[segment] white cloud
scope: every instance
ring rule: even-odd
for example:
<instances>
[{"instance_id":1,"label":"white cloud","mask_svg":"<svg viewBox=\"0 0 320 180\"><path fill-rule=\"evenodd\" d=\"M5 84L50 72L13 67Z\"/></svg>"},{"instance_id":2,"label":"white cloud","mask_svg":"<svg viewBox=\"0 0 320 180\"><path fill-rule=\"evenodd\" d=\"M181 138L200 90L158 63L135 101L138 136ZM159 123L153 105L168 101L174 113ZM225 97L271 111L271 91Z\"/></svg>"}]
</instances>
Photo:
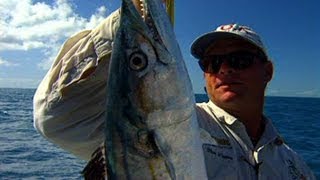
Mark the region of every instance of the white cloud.
<instances>
[{"instance_id":1,"label":"white cloud","mask_svg":"<svg viewBox=\"0 0 320 180\"><path fill-rule=\"evenodd\" d=\"M267 91L267 95L270 96L282 96L287 97L285 96L298 97L320 97L320 89L301 90L296 90L280 89L268 89Z\"/></svg>"},{"instance_id":2,"label":"white cloud","mask_svg":"<svg viewBox=\"0 0 320 180\"><path fill-rule=\"evenodd\" d=\"M0 57L0 68L2 66L9 67L13 66L17 66L20 64L10 62L10 61L5 60Z\"/></svg>"},{"instance_id":3,"label":"white cloud","mask_svg":"<svg viewBox=\"0 0 320 180\"><path fill-rule=\"evenodd\" d=\"M85 28L87 29L91 29L95 27L98 24L104 19L104 16L107 10L106 11L106 7L102 6L103 7L98 8L95 14L91 16L91 17L88 23L87 23Z\"/></svg>"},{"instance_id":4,"label":"white cloud","mask_svg":"<svg viewBox=\"0 0 320 180\"><path fill-rule=\"evenodd\" d=\"M52 56L55 56L63 41L80 30L92 28L94 27L106 17L106 9L104 6L97 8L96 13L92 15L88 20L76 13L72 3L67 0L57 0L51 5L41 2L34 3L30 0L0 0L0 51L15 50L21 51L21 50L25 51L35 49L39 49L47 54L40 66L44 68L48 68L52 62Z\"/></svg>"},{"instance_id":5,"label":"white cloud","mask_svg":"<svg viewBox=\"0 0 320 180\"><path fill-rule=\"evenodd\" d=\"M52 45L51 43L50 48L45 48L47 49L43 50L44 58L40 61L42 62L38 63L38 67L40 67L40 68L45 70L50 68L58 53L60 49L61 44L56 42L52 42Z\"/></svg>"},{"instance_id":6,"label":"white cloud","mask_svg":"<svg viewBox=\"0 0 320 180\"><path fill-rule=\"evenodd\" d=\"M309 89L311 90L306 90L301 92L297 92L296 94L297 96L310 97L320 97L320 89Z\"/></svg>"}]
</instances>

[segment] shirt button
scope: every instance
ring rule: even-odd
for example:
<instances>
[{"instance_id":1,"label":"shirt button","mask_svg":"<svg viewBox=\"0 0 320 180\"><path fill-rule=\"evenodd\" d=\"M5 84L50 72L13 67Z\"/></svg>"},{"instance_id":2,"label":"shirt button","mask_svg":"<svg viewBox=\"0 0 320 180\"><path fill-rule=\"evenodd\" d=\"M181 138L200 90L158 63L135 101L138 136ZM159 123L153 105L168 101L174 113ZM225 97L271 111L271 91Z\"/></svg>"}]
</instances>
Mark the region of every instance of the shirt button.
<instances>
[{"instance_id":1,"label":"shirt button","mask_svg":"<svg viewBox=\"0 0 320 180\"><path fill-rule=\"evenodd\" d=\"M275 144L275 145L279 146L283 144L284 142L282 138L281 137L277 137L274 142Z\"/></svg>"}]
</instances>

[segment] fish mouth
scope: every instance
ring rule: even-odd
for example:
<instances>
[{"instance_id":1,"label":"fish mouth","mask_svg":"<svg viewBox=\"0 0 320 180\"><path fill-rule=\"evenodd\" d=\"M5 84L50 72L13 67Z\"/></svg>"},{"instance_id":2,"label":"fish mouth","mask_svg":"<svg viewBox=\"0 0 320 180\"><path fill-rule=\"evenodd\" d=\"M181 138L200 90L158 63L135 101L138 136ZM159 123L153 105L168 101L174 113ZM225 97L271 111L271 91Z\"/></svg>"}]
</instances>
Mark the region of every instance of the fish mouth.
<instances>
[{"instance_id":1,"label":"fish mouth","mask_svg":"<svg viewBox=\"0 0 320 180\"><path fill-rule=\"evenodd\" d=\"M166 56L168 57L158 59L165 64L173 63L177 60L183 59L173 28L172 23L166 11L162 0L123 0L122 10L123 16L130 17L130 19L125 22L131 29L139 34L151 44L156 50L157 55L162 56Z\"/></svg>"},{"instance_id":2,"label":"fish mouth","mask_svg":"<svg viewBox=\"0 0 320 180\"><path fill-rule=\"evenodd\" d=\"M132 0L133 3L136 8L136 9L139 13L140 14L142 19L145 21L146 21L147 13L148 15L145 5L144 0Z\"/></svg>"},{"instance_id":3,"label":"fish mouth","mask_svg":"<svg viewBox=\"0 0 320 180\"><path fill-rule=\"evenodd\" d=\"M152 13L151 15L152 7L151 7L152 5L154 6L154 3L147 0L132 0L135 7L138 12L139 13L142 20L148 28L152 35L154 40L158 42L162 43L161 37L159 33L158 32L157 24L156 23L160 20L155 19L153 19L157 17L153 17ZM149 3L153 3L153 4L151 4Z\"/></svg>"}]
</instances>

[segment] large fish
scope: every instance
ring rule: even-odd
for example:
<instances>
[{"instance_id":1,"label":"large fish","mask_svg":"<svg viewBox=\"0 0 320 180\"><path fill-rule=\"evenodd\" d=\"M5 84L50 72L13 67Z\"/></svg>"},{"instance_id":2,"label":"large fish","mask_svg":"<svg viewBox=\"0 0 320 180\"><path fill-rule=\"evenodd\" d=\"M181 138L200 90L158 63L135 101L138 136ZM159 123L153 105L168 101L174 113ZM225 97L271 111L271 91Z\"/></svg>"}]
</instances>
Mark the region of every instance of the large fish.
<instances>
[{"instance_id":1,"label":"large fish","mask_svg":"<svg viewBox=\"0 0 320 180\"><path fill-rule=\"evenodd\" d=\"M105 178L112 179L195 179L202 180L207 178L204 165L204 158L199 135L199 129L194 108L195 102L191 84L182 56L169 19L160 0L147 0L141 1L141 9L143 16L138 12L131 0L122 0L120 23L114 43L109 70L109 77L107 83L107 93L105 143L94 153L93 158L84 170L84 178L93 179Z\"/></svg>"}]
</instances>

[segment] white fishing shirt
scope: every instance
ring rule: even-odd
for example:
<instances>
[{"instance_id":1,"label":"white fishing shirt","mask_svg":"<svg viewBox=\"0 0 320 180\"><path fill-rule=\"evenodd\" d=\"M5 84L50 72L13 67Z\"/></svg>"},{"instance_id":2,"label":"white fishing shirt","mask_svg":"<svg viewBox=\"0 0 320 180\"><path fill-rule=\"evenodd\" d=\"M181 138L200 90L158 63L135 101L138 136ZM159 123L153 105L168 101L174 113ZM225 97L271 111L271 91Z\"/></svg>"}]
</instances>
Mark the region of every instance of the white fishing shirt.
<instances>
[{"instance_id":1,"label":"white fishing shirt","mask_svg":"<svg viewBox=\"0 0 320 180\"><path fill-rule=\"evenodd\" d=\"M119 21L119 11L115 11L95 29L83 31L69 38L62 47L52 66L38 87L34 97L34 125L38 132L55 144L82 159L89 160L94 150L103 142L105 114L107 70L112 49L112 44ZM198 104L196 109L201 130L201 136L208 178L212 179L315 179L312 173L302 160L284 143L272 125L270 120L266 120L266 130L256 147L253 146L241 122L210 102Z\"/></svg>"},{"instance_id":2,"label":"white fishing shirt","mask_svg":"<svg viewBox=\"0 0 320 180\"><path fill-rule=\"evenodd\" d=\"M243 180L258 179L262 180L267 179L315 179L314 175L301 158L291 149L287 146L272 124L271 120L265 118L265 129L260 139L255 147L253 145L242 122L215 105L213 102L209 101L208 103L197 103L197 111L198 121L201 128L201 137L208 177L210 179L239 179Z\"/></svg>"},{"instance_id":3,"label":"white fishing shirt","mask_svg":"<svg viewBox=\"0 0 320 180\"><path fill-rule=\"evenodd\" d=\"M45 137L51 141L82 159L89 160L93 151L100 145L104 137L103 131L104 127L105 112L107 71L112 50L112 45L118 25L120 12L118 10L109 15L101 24L94 29L82 31L71 37L64 43L51 67L44 78L39 85L34 96L33 104L34 124L35 128Z\"/></svg>"}]
</instances>

